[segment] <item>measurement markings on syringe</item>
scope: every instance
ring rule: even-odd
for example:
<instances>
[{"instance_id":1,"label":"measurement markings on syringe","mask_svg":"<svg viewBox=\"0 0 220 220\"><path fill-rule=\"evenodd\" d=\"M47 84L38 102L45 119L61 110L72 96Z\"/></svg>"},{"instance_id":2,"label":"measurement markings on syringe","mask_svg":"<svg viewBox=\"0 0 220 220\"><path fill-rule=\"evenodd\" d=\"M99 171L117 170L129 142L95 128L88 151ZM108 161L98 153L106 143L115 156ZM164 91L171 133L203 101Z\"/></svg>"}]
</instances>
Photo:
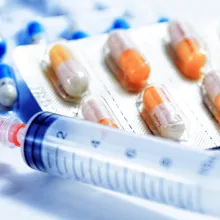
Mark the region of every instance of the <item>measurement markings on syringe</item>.
<instances>
[{"instance_id":1,"label":"measurement markings on syringe","mask_svg":"<svg viewBox=\"0 0 220 220\"><path fill-rule=\"evenodd\" d=\"M127 166L127 161L138 159L138 153L136 149L132 148L125 148L123 156L126 160L125 163L118 163L117 159L99 155L96 149L100 147L100 141L96 140L97 141L92 140L90 145L94 150L95 154L89 155L85 152L75 148L70 159L62 148L56 148L55 152L53 151L51 155L47 154L48 165L51 169L56 168L56 169L60 175L65 176L65 175L75 177L75 179L85 182L90 182L98 186L102 186L117 191L123 191L128 194L137 194L142 197L152 200L174 205L183 208L187 208L191 210L197 210L201 211L200 196L200 191L197 186L190 183L179 182L174 179L168 179L155 173L149 173L144 170L137 170L133 167ZM201 167L202 173L207 173L216 161L216 157L212 156L201 163ZM165 156L158 159L159 165L169 169L174 164L171 158ZM58 132L56 136L60 139L64 139L68 136L62 132ZM68 168L72 165L72 170Z\"/></svg>"},{"instance_id":2,"label":"measurement markings on syringe","mask_svg":"<svg viewBox=\"0 0 220 220\"><path fill-rule=\"evenodd\" d=\"M146 181L145 183L146 179L146 175L143 171L141 175L142 179L141 177L141 184L142 182L141 187L142 193L144 198L149 199L150 199L150 197L146 189Z\"/></svg>"},{"instance_id":3,"label":"measurement markings on syringe","mask_svg":"<svg viewBox=\"0 0 220 220\"><path fill-rule=\"evenodd\" d=\"M151 200L158 201L169 204L174 203L174 205L183 208L187 208L191 210L197 210L202 211L200 205L200 191L198 188L198 186L185 183L177 182L173 180L166 179L153 174L149 174L145 172L137 171L133 170L128 167L120 165L118 167L113 163L117 163L117 161L113 162L113 161L104 162L103 160L97 161L93 158L89 157L86 155L79 155L75 152L73 153L71 158L72 162L72 173L68 172L68 168L67 157L63 156L63 152L58 148L56 148L55 153L55 157L49 158L48 163L51 166L55 165L56 168L60 175L64 176L65 174L74 175L75 178L84 182L89 181L96 185L102 185L106 187L114 190L119 191L123 190L128 194L133 194L137 193L137 183L138 185L137 177L141 180L140 184L141 190L140 196ZM58 159L62 159L62 163L59 163ZM49 162L53 158L55 159L54 163L53 161ZM88 161L88 166L85 165ZM62 166L63 168L59 167Z\"/></svg>"},{"instance_id":4,"label":"measurement markings on syringe","mask_svg":"<svg viewBox=\"0 0 220 220\"><path fill-rule=\"evenodd\" d=\"M129 158L133 158L137 156L137 151L134 149L128 148L127 150L126 148L125 155Z\"/></svg>"},{"instance_id":5,"label":"measurement markings on syringe","mask_svg":"<svg viewBox=\"0 0 220 220\"><path fill-rule=\"evenodd\" d=\"M201 197L200 199L201 193L199 188L197 185L185 184L180 182L176 182L172 180L166 179L162 177L152 176L148 176L146 173L142 172L141 175L141 191L144 198L165 203L174 205L178 207L185 208L202 212L201 203Z\"/></svg>"},{"instance_id":6,"label":"measurement markings on syringe","mask_svg":"<svg viewBox=\"0 0 220 220\"><path fill-rule=\"evenodd\" d=\"M89 160L89 172L91 176L91 180L94 185L98 185L97 184L93 175L93 160L91 157Z\"/></svg>"},{"instance_id":7,"label":"measurement markings on syringe","mask_svg":"<svg viewBox=\"0 0 220 220\"><path fill-rule=\"evenodd\" d=\"M167 190L169 191L167 193L169 194L167 195L168 197L169 202L168 203L176 205L175 204L175 200L174 199L175 197L173 188L171 184L168 184Z\"/></svg>"},{"instance_id":8,"label":"measurement markings on syringe","mask_svg":"<svg viewBox=\"0 0 220 220\"><path fill-rule=\"evenodd\" d=\"M101 175L101 169L100 171L101 167L99 165L98 168L98 177L102 186L103 182Z\"/></svg>"},{"instance_id":9,"label":"measurement markings on syringe","mask_svg":"<svg viewBox=\"0 0 220 220\"><path fill-rule=\"evenodd\" d=\"M82 175L81 179L83 180L85 178L84 165L83 161L81 159L80 164L81 177Z\"/></svg>"},{"instance_id":10,"label":"measurement markings on syringe","mask_svg":"<svg viewBox=\"0 0 220 220\"><path fill-rule=\"evenodd\" d=\"M134 193L131 189L130 191L128 184L129 186L128 181L129 183L128 178L128 168L125 167L123 170L124 170L123 174L124 172L124 186L127 193L127 194L131 194Z\"/></svg>"},{"instance_id":11,"label":"measurement markings on syringe","mask_svg":"<svg viewBox=\"0 0 220 220\"><path fill-rule=\"evenodd\" d=\"M208 175L210 172L215 166L216 162L218 158L219 157L215 156L211 155L213 156L209 156L206 160L201 162L198 172L201 175Z\"/></svg>"},{"instance_id":12,"label":"measurement markings on syringe","mask_svg":"<svg viewBox=\"0 0 220 220\"><path fill-rule=\"evenodd\" d=\"M158 185L159 189L159 192L160 198L163 203L167 203L167 201L165 197L165 189L164 182L164 178L159 178L159 187Z\"/></svg>"},{"instance_id":13,"label":"measurement markings on syringe","mask_svg":"<svg viewBox=\"0 0 220 220\"><path fill-rule=\"evenodd\" d=\"M182 208L185 208L183 194L183 185L179 182L175 184L177 184L177 191L178 193L176 198L178 199L178 206Z\"/></svg>"},{"instance_id":14,"label":"measurement markings on syringe","mask_svg":"<svg viewBox=\"0 0 220 220\"><path fill-rule=\"evenodd\" d=\"M107 171L106 169L108 184L110 181L110 186L112 186L114 190L119 190L122 185L120 184L121 178L123 174L122 171L122 167L118 167L112 164L113 163L107 163L110 165L106 166Z\"/></svg>"},{"instance_id":15,"label":"measurement markings on syringe","mask_svg":"<svg viewBox=\"0 0 220 220\"><path fill-rule=\"evenodd\" d=\"M50 169L52 168L51 162L50 159L50 154L51 153L47 152L47 162Z\"/></svg>"},{"instance_id":16,"label":"measurement markings on syringe","mask_svg":"<svg viewBox=\"0 0 220 220\"><path fill-rule=\"evenodd\" d=\"M75 168L75 164L76 158L75 160L76 156L75 153L72 153L72 169L75 179L79 181L80 179L76 172Z\"/></svg>"},{"instance_id":17,"label":"measurement markings on syringe","mask_svg":"<svg viewBox=\"0 0 220 220\"><path fill-rule=\"evenodd\" d=\"M55 162L57 170L62 177L63 174L61 170L60 170L59 166L58 162L59 164L58 159L59 157L58 152L59 148L58 147L56 148L55 159L56 161Z\"/></svg>"},{"instance_id":18,"label":"measurement markings on syringe","mask_svg":"<svg viewBox=\"0 0 220 220\"><path fill-rule=\"evenodd\" d=\"M64 162L63 160L64 164L64 168L66 173L68 174L67 162L67 158L65 156L64 158Z\"/></svg>"},{"instance_id":19,"label":"measurement markings on syringe","mask_svg":"<svg viewBox=\"0 0 220 220\"><path fill-rule=\"evenodd\" d=\"M162 159L161 157L160 164L162 166L168 168L170 168L172 164L172 159L164 157Z\"/></svg>"},{"instance_id":20,"label":"measurement markings on syringe","mask_svg":"<svg viewBox=\"0 0 220 220\"><path fill-rule=\"evenodd\" d=\"M106 166L106 176L108 185L110 189L114 189L113 184L112 186L110 175L111 175L110 172L110 165L107 161Z\"/></svg>"},{"instance_id":21,"label":"measurement markings on syringe","mask_svg":"<svg viewBox=\"0 0 220 220\"><path fill-rule=\"evenodd\" d=\"M97 148L101 143L101 142L96 140L92 140L91 143L94 148Z\"/></svg>"},{"instance_id":22,"label":"measurement markings on syringe","mask_svg":"<svg viewBox=\"0 0 220 220\"><path fill-rule=\"evenodd\" d=\"M133 190L134 192L138 192L137 187L137 176L135 172L133 170L132 174L133 172L132 178L132 182Z\"/></svg>"}]
</instances>

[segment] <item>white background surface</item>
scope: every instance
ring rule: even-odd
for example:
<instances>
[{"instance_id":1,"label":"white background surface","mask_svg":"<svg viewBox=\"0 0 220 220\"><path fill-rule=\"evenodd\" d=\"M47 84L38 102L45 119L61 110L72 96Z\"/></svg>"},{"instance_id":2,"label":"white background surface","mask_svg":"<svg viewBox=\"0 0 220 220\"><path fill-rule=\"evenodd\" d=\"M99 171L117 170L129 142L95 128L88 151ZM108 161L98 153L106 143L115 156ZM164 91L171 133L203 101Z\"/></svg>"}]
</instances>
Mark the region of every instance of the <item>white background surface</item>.
<instances>
[{"instance_id":1,"label":"white background surface","mask_svg":"<svg viewBox=\"0 0 220 220\"><path fill-rule=\"evenodd\" d=\"M147 219L151 220L162 219L181 219L185 220L192 219L215 219L215 218L189 213L182 210L178 210L173 208L126 196L111 193L83 185L73 181L68 181L53 177L47 175L30 169L23 162L18 148L13 150L2 147L0 152L0 219L15 220L19 219L26 220L33 220L38 219L49 220L54 219L105 220L113 220L117 219L128 220L142 220ZM217 20L220 20L219 12L220 4L218 0L188 1L166 0L167 1L158 0L150 3L156 9L155 13L172 17L180 17L188 20L192 20L202 26L204 21L206 25L211 21L215 21L216 27L216 31L219 32Z\"/></svg>"}]
</instances>

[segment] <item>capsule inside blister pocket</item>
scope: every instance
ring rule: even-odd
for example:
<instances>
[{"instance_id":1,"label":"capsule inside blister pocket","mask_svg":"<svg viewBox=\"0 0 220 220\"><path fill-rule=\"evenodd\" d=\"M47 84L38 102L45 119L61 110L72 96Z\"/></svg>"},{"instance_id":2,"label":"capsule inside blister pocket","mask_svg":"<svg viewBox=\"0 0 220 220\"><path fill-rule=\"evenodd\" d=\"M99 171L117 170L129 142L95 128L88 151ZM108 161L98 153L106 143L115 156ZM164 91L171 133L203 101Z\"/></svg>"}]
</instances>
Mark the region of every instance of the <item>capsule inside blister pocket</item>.
<instances>
[{"instance_id":1,"label":"capsule inside blister pocket","mask_svg":"<svg viewBox=\"0 0 220 220\"><path fill-rule=\"evenodd\" d=\"M187 128L184 116L179 108L174 102L172 98L164 86L152 85L148 85L144 90L138 99L137 106L141 116L150 129L154 135L159 135L163 137L172 139L177 140L183 140L183 135L187 133L186 130ZM184 140L186 140L185 136Z\"/></svg>"},{"instance_id":2,"label":"capsule inside blister pocket","mask_svg":"<svg viewBox=\"0 0 220 220\"><path fill-rule=\"evenodd\" d=\"M100 96L95 96L92 95L85 97L81 104L81 114L84 119L90 121L104 125L110 126L116 128L118 128L118 123L117 123L113 113L104 98Z\"/></svg>"},{"instance_id":3,"label":"capsule inside blister pocket","mask_svg":"<svg viewBox=\"0 0 220 220\"><path fill-rule=\"evenodd\" d=\"M43 69L47 77L55 89L58 94L66 101L71 102L78 100L85 96L88 90L89 86L89 80L88 75L86 70L73 56L71 52L68 47L62 44L58 43L52 46L49 50L48 55L48 65L44 66L46 62L45 61L41 63Z\"/></svg>"},{"instance_id":4,"label":"capsule inside blister pocket","mask_svg":"<svg viewBox=\"0 0 220 220\"><path fill-rule=\"evenodd\" d=\"M88 89L89 83L88 75L85 69L73 56L70 50L65 46L57 44L52 47L49 52L49 56L51 64L52 67L57 77L63 88L68 95L72 97L79 98L83 96Z\"/></svg>"},{"instance_id":5,"label":"capsule inside blister pocket","mask_svg":"<svg viewBox=\"0 0 220 220\"><path fill-rule=\"evenodd\" d=\"M76 98L71 96L68 94L67 94L62 85L58 79L55 73L52 68L53 67L47 66L48 67L44 68L44 72L48 80L49 80L55 91L62 99L68 102L75 102L76 100Z\"/></svg>"},{"instance_id":6,"label":"capsule inside blister pocket","mask_svg":"<svg viewBox=\"0 0 220 220\"><path fill-rule=\"evenodd\" d=\"M202 75L202 70L205 65L207 60L206 57L206 53L205 46L201 39L200 38L193 30L188 24L180 22L175 21L170 23L168 27L168 31L170 36L170 43L175 54L175 62L180 71L187 77L192 80L199 80Z\"/></svg>"},{"instance_id":7,"label":"capsule inside blister pocket","mask_svg":"<svg viewBox=\"0 0 220 220\"><path fill-rule=\"evenodd\" d=\"M206 75L205 76L203 80L202 90L203 92L203 99L205 104L210 111L215 117L218 122L220 122L220 72L212 70Z\"/></svg>"},{"instance_id":8,"label":"capsule inside blister pocket","mask_svg":"<svg viewBox=\"0 0 220 220\"><path fill-rule=\"evenodd\" d=\"M150 66L146 60L137 49L135 45L131 40L128 35L126 31L121 30L117 31L111 33L108 38L107 43L108 51L105 55L106 57L105 62L122 86L130 92L140 92L146 85L148 77L149 79L150 70Z\"/></svg>"}]
</instances>

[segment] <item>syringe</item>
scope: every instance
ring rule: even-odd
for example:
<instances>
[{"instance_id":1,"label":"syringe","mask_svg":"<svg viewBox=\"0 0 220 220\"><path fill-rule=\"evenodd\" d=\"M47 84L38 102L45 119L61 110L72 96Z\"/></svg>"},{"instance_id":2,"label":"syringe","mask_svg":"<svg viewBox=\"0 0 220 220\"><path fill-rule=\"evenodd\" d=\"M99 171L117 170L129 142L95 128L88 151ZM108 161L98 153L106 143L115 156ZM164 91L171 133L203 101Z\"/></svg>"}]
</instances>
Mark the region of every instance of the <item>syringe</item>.
<instances>
[{"instance_id":1,"label":"syringe","mask_svg":"<svg viewBox=\"0 0 220 220\"><path fill-rule=\"evenodd\" d=\"M24 159L28 166L34 169L55 175L76 180L93 185L159 202L168 204L193 211L220 216L220 153L213 151L202 151L182 146L175 142L172 142L149 136L140 136L109 127L89 122L50 113L40 112L32 117L29 121L26 126L17 119L13 118L2 118L0 121L0 139L3 145L8 145L21 146L21 151Z\"/></svg>"}]
</instances>

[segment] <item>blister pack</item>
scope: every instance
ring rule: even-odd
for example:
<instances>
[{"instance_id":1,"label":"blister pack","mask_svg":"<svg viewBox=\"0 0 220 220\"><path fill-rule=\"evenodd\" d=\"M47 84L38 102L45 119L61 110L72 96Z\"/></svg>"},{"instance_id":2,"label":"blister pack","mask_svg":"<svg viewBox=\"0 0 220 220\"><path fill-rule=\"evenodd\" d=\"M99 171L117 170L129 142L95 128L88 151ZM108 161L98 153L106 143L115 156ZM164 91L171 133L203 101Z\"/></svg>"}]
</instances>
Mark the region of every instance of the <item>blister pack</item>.
<instances>
[{"instance_id":1,"label":"blister pack","mask_svg":"<svg viewBox=\"0 0 220 220\"><path fill-rule=\"evenodd\" d=\"M170 41L167 24L158 24L135 30L129 30L127 33L130 39L135 42L141 54L147 57L150 68L149 78L147 83L155 83L158 85L164 85L172 96L176 106L180 109L186 119L182 120L184 126L180 126L182 133L171 139L182 141L180 137L183 132L187 133L187 138L183 138L184 143L191 147L195 147L203 149L219 146L220 142L219 128L216 122L204 104L199 83L185 78L179 71L171 58L167 49L167 45ZM137 104L141 93L131 93L126 90L111 71L106 64L106 57L103 51L106 46L108 35L105 35L93 37L75 42L71 41L65 43L77 61L81 64L88 74L89 82L88 95L102 97L105 101L109 110L113 115L112 126L116 124L121 129L143 135L152 135L151 130L141 116ZM15 62L19 71L42 110L61 114L69 116L83 118L81 109L83 97L80 102L66 102L56 93L53 86L43 70L41 64L46 52L51 46L36 45L38 46L19 47L15 50L14 55ZM218 61L218 56L216 52L216 47L220 48L220 44L217 40L216 36L207 38L205 31L201 33L202 38L206 40L214 61ZM92 120L101 121L93 113ZM88 112L88 105L85 111L83 112ZM28 58L28 66L25 58ZM168 135L159 135L166 137Z\"/></svg>"}]
</instances>

